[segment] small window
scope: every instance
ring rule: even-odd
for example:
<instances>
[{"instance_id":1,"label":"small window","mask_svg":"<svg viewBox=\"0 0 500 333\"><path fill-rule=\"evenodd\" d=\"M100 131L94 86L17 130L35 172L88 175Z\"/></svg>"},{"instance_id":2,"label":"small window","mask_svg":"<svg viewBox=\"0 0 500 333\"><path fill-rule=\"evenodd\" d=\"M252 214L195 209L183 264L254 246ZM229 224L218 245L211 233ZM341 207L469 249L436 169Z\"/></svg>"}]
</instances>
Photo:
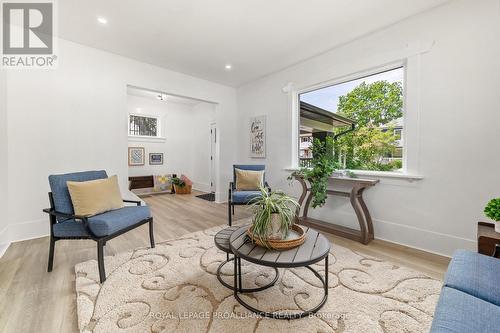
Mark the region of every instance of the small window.
<instances>
[{"instance_id":1,"label":"small window","mask_svg":"<svg viewBox=\"0 0 500 333\"><path fill-rule=\"evenodd\" d=\"M300 108L300 123L299 166L307 166L311 157L308 145L304 144L304 138L323 140L328 136L337 138L334 152L341 168L355 170L395 171L402 169L404 158L404 124L403 120L404 112L404 96L403 92L404 82L404 66L371 75L354 79L303 93L299 94ZM348 131L352 124L356 127L353 131Z\"/></svg>"},{"instance_id":2,"label":"small window","mask_svg":"<svg viewBox=\"0 0 500 333\"><path fill-rule=\"evenodd\" d=\"M157 117L142 116L136 115L129 115L129 136L134 136L159 137L159 122Z\"/></svg>"}]
</instances>

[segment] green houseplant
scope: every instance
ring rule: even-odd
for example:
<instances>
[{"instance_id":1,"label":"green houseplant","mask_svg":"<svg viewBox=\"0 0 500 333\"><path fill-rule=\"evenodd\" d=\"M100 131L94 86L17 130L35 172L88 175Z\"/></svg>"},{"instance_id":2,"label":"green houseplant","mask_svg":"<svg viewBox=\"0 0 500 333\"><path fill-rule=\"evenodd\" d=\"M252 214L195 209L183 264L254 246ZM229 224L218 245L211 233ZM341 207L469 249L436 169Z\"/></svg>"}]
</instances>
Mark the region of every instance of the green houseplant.
<instances>
[{"instance_id":1,"label":"green houseplant","mask_svg":"<svg viewBox=\"0 0 500 333\"><path fill-rule=\"evenodd\" d=\"M496 198L491 200L490 200L486 207L485 206L484 212L487 217L495 221L495 231L499 233L500 233L500 198Z\"/></svg>"},{"instance_id":2,"label":"green houseplant","mask_svg":"<svg viewBox=\"0 0 500 333\"><path fill-rule=\"evenodd\" d=\"M311 183L312 203L312 207L314 208L323 206L326 202L327 194L328 179L339 166L334 154L334 141L332 137L327 136L324 142L316 138L313 141L311 150L312 152L311 168L303 168L295 174L306 179ZM288 179L292 179L294 175L293 173Z\"/></svg>"},{"instance_id":3,"label":"green houseplant","mask_svg":"<svg viewBox=\"0 0 500 333\"><path fill-rule=\"evenodd\" d=\"M283 239L287 236L288 232L292 225L295 217L296 210L299 205L295 199L287 195L281 191L269 191L264 188L260 188L260 196L255 198L250 202L251 208L254 212L252 233L254 237L260 240L264 245L268 239Z\"/></svg>"},{"instance_id":4,"label":"green houseplant","mask_svg":"<svg viewBox=\"0 0 500 333\"><path fill-rule=\"evenodd\" d=\"M186 182L180 178L176 177L173 177L171 181L174 186L175 192L177 194L188 194L192 191L191 190L190 186L187 186Z\"/></svg>"}]
</instances>

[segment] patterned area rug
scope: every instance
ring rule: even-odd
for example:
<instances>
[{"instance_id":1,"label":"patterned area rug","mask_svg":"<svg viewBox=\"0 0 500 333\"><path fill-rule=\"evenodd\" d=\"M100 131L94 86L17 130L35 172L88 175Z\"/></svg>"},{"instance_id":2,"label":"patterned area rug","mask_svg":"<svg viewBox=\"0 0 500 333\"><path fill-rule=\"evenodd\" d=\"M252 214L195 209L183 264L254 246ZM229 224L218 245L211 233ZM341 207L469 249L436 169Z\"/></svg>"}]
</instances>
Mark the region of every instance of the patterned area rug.
<instances>
[{"instance_id":1,"label":"patterned area rug","mask_svg":"<svg viewBox=\"0 0 500 333\"><path fill-rule=\"evenodd\" d=\"M133 251L105 258L107 281L101 286L98 282L97 261L92 260L76 265L77 310L79 327L82 332L319 332L425 332L429 330L442 282L430 278L421 273L352 251L332 243L329 261L329 298L323 308L314 316L292 321L261 318L253 315L235 301L231 291L220 284L215 275L218 266L225 258L225 254L216 249L213 242L213 235L223 227L217 227L158 244L155 249L140 248ZM311 308L321 301L322 291L319 281L308 269L280 269L280 277L277 283L269 289L241 297L254 306L270 311L294 311ZM263 286L272 280L275 271L243 262L244 287ZM232 284L232 262L223 269L227 282ZM324 271L323 261L314 267L321 275Z\"/></svg>"}]
</instances>

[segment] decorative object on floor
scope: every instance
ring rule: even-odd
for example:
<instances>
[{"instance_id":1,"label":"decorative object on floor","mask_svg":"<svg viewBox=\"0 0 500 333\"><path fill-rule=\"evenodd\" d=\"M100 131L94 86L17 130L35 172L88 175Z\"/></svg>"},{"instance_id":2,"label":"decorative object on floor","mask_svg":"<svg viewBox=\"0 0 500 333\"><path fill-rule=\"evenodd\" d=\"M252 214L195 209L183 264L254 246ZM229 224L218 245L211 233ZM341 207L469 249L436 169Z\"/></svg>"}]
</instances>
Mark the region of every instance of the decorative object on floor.
<instances>
[{"instance_id":1,"label":"decorative object on floor","mask_svg":"<svg viewBox=\"0 0 500 333\"><path fill-rule=\"evenodd\" d=\"M209 201L214 202L215 200L215 193L211 192L213 193L207 193L195 196L198 198Z\"/></svg>"},{"instance_id":2,"label":"decorative object on floor","mask_svg":"<svg viewBox=\"0 0 500 333\"><path fill-rule=\"evenodd\" d=\"M131 166L143 166L145 163L145 151L144 147L129 147L128 150L128 165Z\"/></svg>"},{"instance_id":3,"label":"decorative object on floor","mask_svg":"<svg viewBox=\"0 0 500 333\"><path fill-rule=\"evenodd\" d=\"M266 188L260 187L260 195L252 199L249 203L254 214L252 226L250 231L252 239L257 239L259 243L271 247L270 240L282 240L286 238L291 227L295 219L295 213L299 205L296 200L281 191L268 191ZM285 242L288 244L293 244L293 242Z\"/></svg>"},{"instance_id":4,"label":"decorative object on floor","mask_svg":"<svg viewBox=\"0 0 500 333\"><path fill-rule=\"evenodd\" d=\"M495 232L500 233L500 198L496 198L491 200L490 200L486 207L485 206L484 212L486 216L494 221L495 221Z\"/></svg>"},{"instance_id":5,"label":"decorative object on floor","mask_svg":"<svg viewBox=\"0 0 500 333\"><path fill-rule=\"evenodd\" d=\"M163 153L150 153L149 156L149 164L152 165L163 165Z\"/></svg>"},{"instance_id":6,"label":"decorative object on floor","mask_svg":"<svg viewBox=\"0 0 500 333\"><path fill-rule=\"evenodd\" d=\"M258 188L254 190L237 190L236 186L237 182L237 175L236 170L263 171L263 180L264 187L271 191L269 185L266 180L265 169L265 165L244 165L238 164L233 166L233 181L229 183L228 196L228 223L230 227L232 224L232 215L234 215L234 205L247 205L252 199L260 196L260 192Z\"/></svg>"},{"instance_id":7,"label":"decorative object on floor","mask_svg":"<svg viewBox=\"0 0 500 333\"><path fill-rule=\"evenodd\" d=\"M500 258L500 233L496 232L494 223L478 222L477 231L478 253L489 256Z\"/></svg>"},{"instance_id":8,"label":"decorative object on floor","mask_svg":"<svg viewBox=\"0 0 500 333\"><path fill-rule=\"evenodd\" d=\"M242 226L231 234L229 241L230 247L234 257L234 273L234 296L241 305L258 315L270 318L279 319L296 319L303 318L315 313L322 308L328 298L328 261L330 249L330 244L325 236L310 228L305 229L307 242L295 249L291 249L284 251L280 251L258 247L247 240L247 232L250 226ZM244 292L242 289L242 278L241 259L260 266L276 268L305 268L312 272L321 283L322 293L315 289L314 292L323 296L319 302L305 308L301 306L301 311L285 311L281 309L276 311L271 311L255 307L250 304L239 296ZM313 265L324 260L323 277ZM272 287L272 285L268 285L266 289Z\"/></svg>"},{"instance_id":9,"label":"decorative object on floor","mask_svg":"<svg viewBox=\"0 0 500 333\"><path fill-rule=\"evenodd\" d=\"M214 245L214 235L224 227L217 227L161 243L154 249L141 248L106 258L106 266L110 277L100 286L96 261L90 260L75 266L78 322L81 332L111 332L125 330L137 332L171 332L180 331L203 332L251 332L255 331L292 332L387 332L427 333L431 323L435 307L441 288L441 281L432 279L421 273L332 244L329 259L329 298L317 315L294 321L255 318L235 300L232 291L219 283L215 274L220 264L227 256ZM321 283L308 269L302 268L280 269L279 279L273 287L261 292L255 292L252 297L240 295L247 303L268 311L301 311L317 304L323 296ZM274 269L255 265L242 260L242 281L245 288L264 286L275 278ZM221 277L232 284L234 280L232 265L226 265L221 272ZM321 274L325 266L314 263L313 267ZM198 315L197 319L187 320L185 313Z\"/></svg>"},{"instance_id":10,"label":"decorative object on floor","mask_svg":"<svg viewBox=\"0 0 500 333\"><path fill-rule=\"evenodd\" d=\"M153 190L156 192L163 192L170 191L172 184L171 180L172 176L173 175L154 175L153 178L154 185Z\"/></svg>"},{"instance_id":11,"label":"decorative object on floor","mask_svg":"<svg viewBox=\"0 0 500 333\"><path fill-rule=\"evenodd\" d=\"M430 333L445 333L452 332L456 333L485 332L500 332L499 324L500 310L500 290L498 286L498 276L500 272L500 260L470 251L464 250L456 250L447 271L435 313Z\"/></svg>"},{"instance_id":12,"label":"decorative object on floor","mask_svg":"<svg viewBox=\"0 0 500 333\"><path fill-rule=\"evenodd\" d=\"M42 210L49 215L50 227L50 235L48 267L48 272L52 272L55 242L62 239L91 239L97 242L97 259L100 283L104 282L106 278L104 262L104 246L106 242L126 232L146 223L149 223L149 232L151 247L154 248L153 219L148 206L141 206L141 201L127 200L121 200L126 203L132 203L136 206L127 206L91 216L80 216L75 214L67 183L75 182L84 182L107 179L107 173L103 170L98 171L90 171L49 176L49 182L51 190L49 197L50 208Z\"/></svg>"},{"instance_id":13,"label":"decorative object on floor","mask_svg":"<svg viewBox=\"0 0 500 333\"><path fill-rule=\"evenodd\" d=\"M350 202L356 214L360 228L359 230L350 228L321 220L308 217L309 206L312 199L310 188L302 176L294 173L294 177L300 182L302 189L302 193L299 199L299 203L301 208L297 210L298 223L302 225L308 226L340 236L354 240L362 243L367 244L374 239L374 233L373 224L370 213L363 199L363 192L368 188L376 185L380 180L376 180L357 178L352 178L333 176L329 178L332 182L351 187L351 191L326 190L328 195L342 196L350 198ZM302 215L299 214L302 209Z\"/></svg>"},{"instance_id":14,"label":"decorative object on floor","mask_svg":"<svg viewBox=\"0 0 500 333\"><path fill-rule=\"evenodd\" d=\"M186 185L191 186L193 185L193 182L185 175L183 174L182 173L180 178L182 178L180 179L184 181Z\"/></svg>"},{"instance_id":15,"label":"decorative object on floor","mask_svg":"<svg viewBox=\"0 0 500 333\"><path fill-rule=\"evenodd\" d=\"M259 116L250 118L250 157L255 158L266 158L266 116Z\"/></svg>"},{"instance_id":16,"label":"decorative object on floor","mask_svg":"<svg viewBox=\"0 0 500 333\"><path fill-rule=\"evenodd\" d=\"M176 195L177 194L190 194L192 189L192 185L190 185L186 184L186 181L182 179L177 177L173 177L172 179L172 183L174 187Z\"/></svg>"}]
</instances>

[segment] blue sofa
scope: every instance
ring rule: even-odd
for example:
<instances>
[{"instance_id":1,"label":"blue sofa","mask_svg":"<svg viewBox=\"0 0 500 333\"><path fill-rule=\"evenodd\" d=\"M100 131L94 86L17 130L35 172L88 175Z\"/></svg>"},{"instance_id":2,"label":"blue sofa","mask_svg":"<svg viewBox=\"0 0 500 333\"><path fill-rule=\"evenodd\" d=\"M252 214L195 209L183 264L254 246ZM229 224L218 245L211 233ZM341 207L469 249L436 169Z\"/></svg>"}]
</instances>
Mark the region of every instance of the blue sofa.
<instances>
[{"instance_id":1,"label":"blue sofa","mask_svg":"<svg viewBox=\"0 0 500 333\"><path fill-rule=\"evenodd\" d=\"M443 288L435 312L430 333L461 333L500 332L500 259L483 255L471 251L459 250L454 253L445 277Z\"/></svg>"}]
</instances>

